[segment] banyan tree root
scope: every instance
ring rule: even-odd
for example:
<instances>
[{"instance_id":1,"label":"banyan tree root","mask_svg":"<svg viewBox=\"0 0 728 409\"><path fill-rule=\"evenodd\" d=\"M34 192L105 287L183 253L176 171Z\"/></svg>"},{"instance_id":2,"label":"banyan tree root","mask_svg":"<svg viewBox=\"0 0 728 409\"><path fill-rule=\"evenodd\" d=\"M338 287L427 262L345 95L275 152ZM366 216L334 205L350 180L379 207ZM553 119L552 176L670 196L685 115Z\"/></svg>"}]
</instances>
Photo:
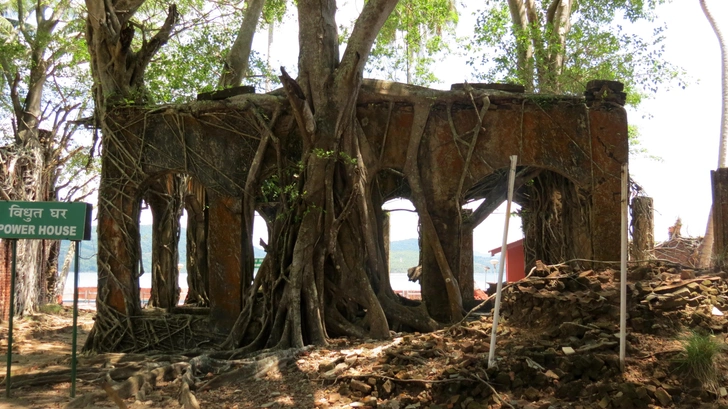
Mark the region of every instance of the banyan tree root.
<instances>
[{"instance_id":1,"label":"banyan tree root","mask_svg":"<svg viewBox=\"0 0 728 409\"><path fill-rule=\"evenodd\" d=\"M146 396L157 387L158 382L174 382L179 384L178 402L186 409L199 409L200 405L193 391L199 390L204 391L213 389L249 378L259 379L265 377L269 372L286 366L307 348L300 348L261 353L248 359L232 360L215 359L208 355L202 355L185 362L180 362L140 371L130 376L124 381L112 387L107 381L112 377L105 377L98 391L82 395L73 400L66 405L65 409L77 409L84 408L104 399L110 398L120 407L119 402L132 397L138 400L146 400ZM214 374L213 378L203 383L196 375L205 375L210 373Z\"/></svg>"}]
</instances>

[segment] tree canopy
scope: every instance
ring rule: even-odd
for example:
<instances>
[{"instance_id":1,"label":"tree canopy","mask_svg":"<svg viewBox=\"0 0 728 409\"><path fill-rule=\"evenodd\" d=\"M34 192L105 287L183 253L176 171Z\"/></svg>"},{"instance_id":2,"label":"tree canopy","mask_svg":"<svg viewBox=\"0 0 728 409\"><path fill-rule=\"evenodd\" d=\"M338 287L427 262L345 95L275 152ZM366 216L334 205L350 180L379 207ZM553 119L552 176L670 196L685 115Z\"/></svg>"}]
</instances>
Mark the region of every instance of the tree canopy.
<instances>
[{"instance_id":1,"label":"tree canopy","mask_svg":"<svg viewBox=\"0 0 728 409\"><path fill-rule=\"evenodd\" d=\"M446 54L451 47L447 43L448 37L454 41L454 29L458 21L458 14L455 3L450 0L418 0L416 1L399 2L378 35L367 69L368 73L382 75L385 79L425 86L438 81L432 70L436 57Z\"/></svg>"},{"instance_id":2,"label":"tree canopy","mask_svg":"<svg viewBox=\"0 0 728 409\"><path fill-rule=\"evenodd\" d=\"M420 85L435 83L434 66L456 47L450 43L463 6L449 0L371 0L364 3L351 27L337 26L337 1L298 0L295 4L298 27L296 78L281 70L280 80L296 121L302 152L300 163L282 163L275 176L260 181L257 174L246 180L246 192L269 188L277 195L280 218L268 219L272 247L279 252L265 268L272 289L266 302L286 312L267 317L266 328L272 328L265 345L299 345L304 341L325 342L327 325L337 325L338 332L388 337L388 316L411 313L411 321L431 330L434 321L393 302L394 295L374 286L352 307L342 293L325 300L323 295L337 292L328 284L380 283L384 262L379 235L382 214L367 200L377 180L367 173L378 161L362 148L368 146L354 111L365 72ZM68 0L51 3L0 2L0 57L3 115L16 143L22 143L43 124L51 124L63 150L54 154L56 168L76 163L83 144L73 139L73 127L85 122L101 132L101 149L114 140L116 130L107 115L117 107L188 101L199 92L270 81L278 74L260 52L251 48L254 35L284 19L290 4L283 0L249 0L244 3L186 0L173 5L149 0L86 0L84 15ZM659 1L490 0L479 12L473 42L463 47L471 58L471 69L484 81L520 82L527 90L555 93L580 93L588 79L613 79L625 82L632 102L677 77L679 71L662 58L663 27L656 26L649 39L635 33L630 24L641 21L655 22L654 9ZM108 177L100 189L100 225L135 232L136 196L117 208L109 201L118 181L129 175L119 174L107 157L103 166ZM433 221L425 214L423 229L436 254L449 302L447 320L462 317L462 298L454 279L457 267L446 258ZM100 276L135 272L137 267L116 264L112 249L100 249ZM425 208L413 165L406 170L417 208ZM247 196L241 205L247 229L257 204ZM111 307L136 314L132 285L126 300ZM349 324L364 309L367 319L363 329ZM276 144L274 134L261 140L261 152ZM246 249L245 264L252 276L252 249ZM94 97L93 115L85 109L89 94ZM178 190L181 180L168 184ZM335 315L337 323L323 319ZM460 192L453 202L460 205ZM284 39L289 48L295 42Z\"/></svg>"},{"instance_id":3,"label":"tree canopy","mask_svg":"<svg viewBox=\"0 0 728 409\"><path fill-rule=\"evenodd\" d=\"M524 85L527 90L554 93L581 93L587 81L596 78L624 82L629 98L628 103L637 104L641 98L674 81L680 85L680 69L664 59L664 26L660 25L654 9L665 1L590 0L586 1L564 0L518 0L500 1L488 0L477 13L477 25L472 43L464 47L470 56L470 63L481 79L511 82Z\"/></svg>"},{"instance_id":4,"label":"tree canopy","mask_svg":"<svg viewBox=\"0 0 728 409\"><path fill-rule=\"evenodd\" d=\"M0 2L0 128L0 200L46 201L82 199L89 194L97 174L86 158L90 138L74 138L75 131L92 108L88 96L91 84L87 68L88 55L83 39L84 26L79 11L73 8L70 1L34 2L33 1ZM20 242L18 254L19 271L24 271L18 283L16 311L21 313L34 311L41 304L53 298L56 288L58 249L58 243L30 240Z\"/></svg>"}]
</instances>

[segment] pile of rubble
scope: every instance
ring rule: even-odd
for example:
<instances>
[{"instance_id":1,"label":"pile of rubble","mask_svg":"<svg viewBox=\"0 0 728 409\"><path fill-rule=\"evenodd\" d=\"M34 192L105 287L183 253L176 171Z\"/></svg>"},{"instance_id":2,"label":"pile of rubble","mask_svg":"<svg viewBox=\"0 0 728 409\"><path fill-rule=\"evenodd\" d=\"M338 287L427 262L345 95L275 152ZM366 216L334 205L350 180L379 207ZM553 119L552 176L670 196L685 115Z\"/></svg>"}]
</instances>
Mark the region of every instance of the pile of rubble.
<instances>
[{"instance_id":1,"label":"pile of rubble","mask_svg":"<svg viewBox=\"0 0 728 409\"><path fill-rule=\"evenodd\" d=\"M317 407L371 407L404 409L425 408L454 408L475 409L496 407L551 408L573 407L596 408L694 407L706 404L718 408L722 392L705 390L674 373L674 359L679 352L678 330L697 327L723 332L728 326L722 311L728 311L728 287L723 274L696 277L693 270L681 270L679 266L654 263L630 270L628 280L629 310L627 355L627 371L621 372L618 353L619 291L618 272L608 269L600 271L573 271L567 266L543 266L527 278L504 288L502 310L504 321L498 328L497 367L488 368L487 360L492 322L489 314L477 316L474 320L431 334L405 335L388 344L364 344L361 348L332 351L311 378L332 385L316 401Z\"/></svg>"},{"instance_id":2,"label":"pile of rubble","mask_svg":"<svg viewBox=\"0 0 728 409\"><path fill-rule=\"evenodd\" d=\"M656 262L631 269L628 274L628 310L629 324L632 330L645 333L655 333L660 330L675 331L682 327L701 327L705 330L723 332L728 329L724 314L728 312L728 284L725 280L728 274L722 272L717 274L696 276L696 271L676 265ZM547 267L541 270L535 270L531 277L514 284L503 292L503 315L516 325L525 325L538 328L552 326L562 322L590 323L604 328L616 322L619 312L619 273L609 269L598 271L572 271L569 267L561 265Z\"/></svg>"},{"instance_id":3,"label":"pile of rubble","mask_svg":"<svg viewBox=\"0 0 728 409\"><path fill-rule=\"evenodd\" d=\"M512 322L522 325L541 328L564 322L615 322L614 318L619 314L619 288L614 284L614 272L608 269L598 273L592 270L573 273L569 267L561 265L541 268L534 270L529 278L513 284L503 292L502 314Z\"/></svg>"},{"instance_id":4,"label":"pile of rubble","mask_svg":"<svg viewBox=\"0 0 728 409\"><path fill-rule=\"evenodd\" d=\"M722 272L716 275L696 276L693 270L657 265L651 265L632 270L639 280L628 284L632 302L629 314L631 327L635 331L649 333L657 333L663 330L672 331L677 330L681 326L691 328L699 327L712 332L727 332L728 324L723 313L728 313L728 283L724 280L728 275Z\"/></svg>"}]
</instances>

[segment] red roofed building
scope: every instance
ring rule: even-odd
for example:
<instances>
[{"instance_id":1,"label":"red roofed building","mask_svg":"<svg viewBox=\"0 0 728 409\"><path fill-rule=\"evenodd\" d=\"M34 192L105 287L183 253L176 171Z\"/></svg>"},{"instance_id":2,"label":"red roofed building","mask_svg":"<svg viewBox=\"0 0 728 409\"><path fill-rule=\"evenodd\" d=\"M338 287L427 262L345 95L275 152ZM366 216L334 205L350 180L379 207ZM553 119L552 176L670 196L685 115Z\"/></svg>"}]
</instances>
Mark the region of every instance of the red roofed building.
<instances>
[{"instance_id":1,"label":"red roofed building","mask_svg":"<svg viewBox=\"0 0 728 409\"><path fill-rule=\"evenodd\" d=\"M505 271L506 275L506 282L513 282L521 280L525 277L525 261L524 240L520 238L520 240L507 244L506 259ZM502 246L494 249L490 250L491 256L501 252Z\"/></svg>"}]
</instances>

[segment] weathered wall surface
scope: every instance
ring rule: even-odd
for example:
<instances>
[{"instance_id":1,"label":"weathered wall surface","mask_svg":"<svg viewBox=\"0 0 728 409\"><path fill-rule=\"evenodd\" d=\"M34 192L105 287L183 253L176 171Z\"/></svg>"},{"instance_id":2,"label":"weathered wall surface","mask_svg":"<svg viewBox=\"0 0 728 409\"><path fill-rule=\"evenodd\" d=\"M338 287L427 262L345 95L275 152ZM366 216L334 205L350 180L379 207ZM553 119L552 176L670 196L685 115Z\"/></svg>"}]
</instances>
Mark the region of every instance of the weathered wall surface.
<instances>
[{"instance_id":1,"label":"weathered wall surface","mask_svg":"<svg viewBox=\"0 0 728 409\"><path fill-rule=\"evenodd\" d=\"M714 256L713 264L718 268L724 269L728 263L728 169L722 168L711 172L713 205L713 223L714 231L713 258Z\"/></svg>"},{"instance_id":2,"label":"weathered wall surface","mask_svg":"<svg viewBox=\"0 0 728 409\"><path fill-rule=\"evenodd\" d=\"M461 205L464 192L492 174L509 166L509 155L518 155L518 164L552 171L564 176L584 193L589 220L581 229L575 253L584 258L615 261L620 255L619 222L620 166L628 160L626 111L614 101L521 94L499 91L486 91L487 99L473 99L467 91L438 91L377 81L366 81L360 94L357 114L368 142L360 148L374 152L380 161L368 170L373 174L385 174L387 169L404 172L413 131L416 106L430 109L416 158L427 207L453 273L458 278L461 261ZM115 170L102 176L102 193L109 202L99 210L117 214L100 218L100 248L115 257L99 257L115 280L100 280L100 293L116 311L129 313L120 292L135 288L137 235L132 235L142 193L151 178L171 171L196 176L211 194L209 252L211 317L217 330L229 328L241 310L242 294L247 284L241 261L241 250L251 239L243 234L240 205L243 196L246 177L262 135L268 131L252 112L269 119L277 108L282 112L273 129L288 156L301 155L293 118L286 112L287 100L275 95L237 96L223 102L198 102L186 106L149 109L130 107L113 112L119 126L109 131L118 139L105 141L105 158ZM443 288L437 262L433 260L429 243L423 245L423 280L429 288ZM409 189L397 177L383 176L382 184L392 197L409 195ZM274 168L277 159L271 147L263 160L263 174ZM429 294L428 308L437 311L438 294Z\"/></svg>"}]
</instances>

